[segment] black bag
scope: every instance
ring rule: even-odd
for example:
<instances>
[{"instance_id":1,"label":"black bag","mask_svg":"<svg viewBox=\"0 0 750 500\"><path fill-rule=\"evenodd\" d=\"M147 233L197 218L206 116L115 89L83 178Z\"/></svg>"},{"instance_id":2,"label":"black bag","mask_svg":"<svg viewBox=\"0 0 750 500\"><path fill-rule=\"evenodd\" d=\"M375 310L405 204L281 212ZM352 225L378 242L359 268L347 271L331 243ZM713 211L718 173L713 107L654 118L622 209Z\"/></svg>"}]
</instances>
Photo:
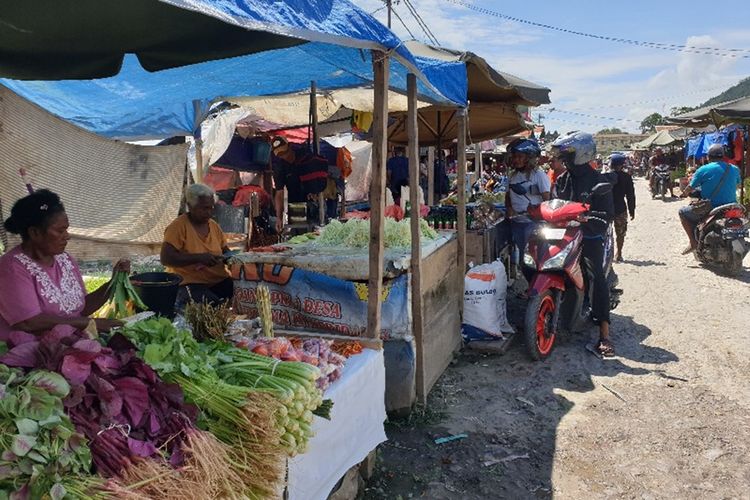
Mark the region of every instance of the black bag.
<instances>
[{"instance_id":1,"label":"black bag","mask_svg":"<svg viewBox=\"0 0 750 500\"><path fill-rule=\"evenodd\" d=\"M302 193L306 195L315 195L324 191L327 185L328 173L328 160L322 156L311 154L298 157L293 167L298 175Z\"/></svg>"},{"instance_id":2,"label":"black bag","mask_svg":"<svg viewBox=\"0 0 750 500\"><path fill-rule=\"evenodd\" d=\"M701 219L705 218L712 210L713 208L710 198L716 195L723 184L726 177L731 167L725 165L724 171L720 180L720 181L714 189L710 196L706 198L697 199L690 202L690 205L694 214Z\"/></svg>"},{"instance_id":3,"label":"black bag","mask_svg":"<svg viewBox=\"0 0 750 500\"><path fill-rule=\"evenodd\" d=\"M710 213L712 209L712 204L709 199L696 199L689 202L693 213L700 219L702 219Z\"/></svg>"}]
</instances>

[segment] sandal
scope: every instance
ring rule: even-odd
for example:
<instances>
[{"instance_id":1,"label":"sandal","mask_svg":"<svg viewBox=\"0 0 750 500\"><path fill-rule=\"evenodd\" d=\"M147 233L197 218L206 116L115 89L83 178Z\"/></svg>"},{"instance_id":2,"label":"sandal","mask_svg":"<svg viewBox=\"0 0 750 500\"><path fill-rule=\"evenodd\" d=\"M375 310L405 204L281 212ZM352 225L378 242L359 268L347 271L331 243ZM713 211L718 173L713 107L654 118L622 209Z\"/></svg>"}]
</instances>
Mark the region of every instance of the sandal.
<instances>
[{"instance_id":1,"label":"sandal","mask_svg":"<svg viewBox=\"0 0 750 500\"><path fill-rule=\"evenodd\" d=\"M603 357L615 357L615 352L613 344L608 340L600 339L596 347L597 352Z\"/></svg>"}]
</instances>

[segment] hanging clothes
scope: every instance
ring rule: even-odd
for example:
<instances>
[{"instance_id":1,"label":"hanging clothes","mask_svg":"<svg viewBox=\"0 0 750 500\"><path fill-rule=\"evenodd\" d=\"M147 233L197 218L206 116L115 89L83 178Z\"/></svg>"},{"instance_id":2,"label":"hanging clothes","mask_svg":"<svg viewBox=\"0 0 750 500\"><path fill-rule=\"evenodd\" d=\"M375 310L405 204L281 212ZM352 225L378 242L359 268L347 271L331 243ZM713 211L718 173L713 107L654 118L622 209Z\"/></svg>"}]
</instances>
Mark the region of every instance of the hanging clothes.
<instances>
[{"instance_id":1,"label":"hanging clothes","mask_svg":"<svg viewBox=\"0 0 750 500\"><path fill-rule=\"evenodd\" d=\"M365 133L369 131L372 125L373 121L373 113L371 112L353 110L352 115L352 124L353 128L357 129L356 131Z\"/></svg>"}]
</instances>

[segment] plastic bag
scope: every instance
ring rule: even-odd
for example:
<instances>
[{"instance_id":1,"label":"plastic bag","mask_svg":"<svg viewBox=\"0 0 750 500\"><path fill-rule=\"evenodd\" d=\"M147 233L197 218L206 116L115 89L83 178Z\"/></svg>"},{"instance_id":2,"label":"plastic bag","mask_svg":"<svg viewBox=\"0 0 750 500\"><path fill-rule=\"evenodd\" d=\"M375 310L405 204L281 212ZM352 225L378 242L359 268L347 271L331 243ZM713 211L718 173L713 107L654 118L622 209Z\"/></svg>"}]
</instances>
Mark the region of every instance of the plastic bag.
<instances>
[{"instance_id":1,"label":"plastic bag","mask_svg":"<svg viewBox=\"0 0 750 500\"><path fill-rule=\"evenodd\" d=\"M504 338L502 332L511 333L515 332L507 320L506 300L507 290L507 276L502 261L498 260L491 263L481 265L474 267L468 271L465 277L464 306L464 327L462 331L466 342L473 340L491 340ZM486 335L483 339L477 329Z\"/></svg>"}]
</instances>

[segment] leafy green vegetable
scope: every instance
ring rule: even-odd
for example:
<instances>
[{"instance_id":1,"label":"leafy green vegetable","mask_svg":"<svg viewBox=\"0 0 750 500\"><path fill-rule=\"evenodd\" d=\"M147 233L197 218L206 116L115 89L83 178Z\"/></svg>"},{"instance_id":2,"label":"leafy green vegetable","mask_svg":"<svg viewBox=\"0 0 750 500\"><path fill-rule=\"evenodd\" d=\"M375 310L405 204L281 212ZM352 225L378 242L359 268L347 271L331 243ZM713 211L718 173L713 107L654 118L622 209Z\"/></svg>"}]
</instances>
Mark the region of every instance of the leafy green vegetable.
<instances>
[{"instance_id":1,"label":"leafy green vegetable","mask_svg":"<svg viewBox=\"0 0 750 500\"><path fill-rule=\"evenodd\" d=\"M102 276L85 276L83 279L87 294L95 291L101 287L109 282L109 278Z\"/></svg>"},{"instance_id":2,"label":"leafy green vegetable","mask_svg":"<svg viewBox=\"0 0 750 500\"><path fill-rule=\"evenodd\" d=\"M344 223L334 219L322 229L320 236L316 239L314 244L322 246L334 246L358 248L365 248L370 242L370 220L352 219ZM411 238L410 219L407 218L399 221L386 217L384 228L384 246L390 248L408 248L411 244ZM420 227L421 237L426 240L435 240L439 235L427 223L424 219L420 219Z\"/></svg>"},{"instance_id":3,"label":"leafy green vegetable","mask_svg":"<svg viewBox=\"0 0 750 500\"><path fill-rule=\"evenodd\" d=\"M102 482L90 476L91 456L84 437L76 432L73 425L63 410L62 399L68 395L70 386L59 374L38 370L23 376L21 371L0 364L0 389L2 396L0 403L0 498L11 498L20 491L27 492L28 498L51 498L55 499L87 497L96 498L100 495L94 491Z\"/></svg>"}]
</instances>

